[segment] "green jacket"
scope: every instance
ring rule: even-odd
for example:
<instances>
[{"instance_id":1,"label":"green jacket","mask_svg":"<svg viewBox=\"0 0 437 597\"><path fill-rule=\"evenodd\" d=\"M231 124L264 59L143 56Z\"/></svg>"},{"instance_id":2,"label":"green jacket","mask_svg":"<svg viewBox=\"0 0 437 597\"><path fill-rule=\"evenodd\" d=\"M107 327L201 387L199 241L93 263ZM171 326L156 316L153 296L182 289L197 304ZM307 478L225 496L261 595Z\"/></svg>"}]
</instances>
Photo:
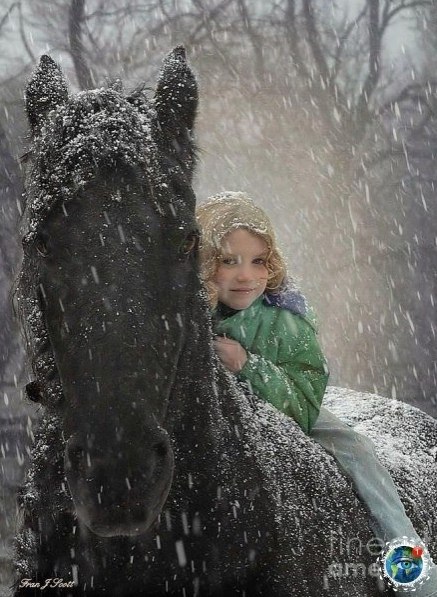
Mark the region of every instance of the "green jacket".
<instances>
[{"instance_id":1,"label":"green jacket","mask_svg":"<svg viewBox=\"0 0 437 597\"><path fill-rule=\"evenodd\" d=\"M311 316L296 314L287 309L266 304L263 294L251 306L217 322L214 331L220 335L225 335L236 340L246 349L248 357L247 361L237 376L241 380L248 382L254 393L294 419L308 435L316 421L329 376L326 361L317 341L315 323Z\"/></svg>"}]
</instances>

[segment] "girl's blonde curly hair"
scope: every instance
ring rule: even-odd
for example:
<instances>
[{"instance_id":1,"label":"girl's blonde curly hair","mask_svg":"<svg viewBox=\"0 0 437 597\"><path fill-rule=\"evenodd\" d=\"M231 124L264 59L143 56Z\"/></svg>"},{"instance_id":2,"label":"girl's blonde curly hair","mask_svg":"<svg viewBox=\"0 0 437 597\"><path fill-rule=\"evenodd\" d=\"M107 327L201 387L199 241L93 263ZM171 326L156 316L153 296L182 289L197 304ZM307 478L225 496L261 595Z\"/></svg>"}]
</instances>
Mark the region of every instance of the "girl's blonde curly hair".
<instances>
[{"instance_id":1,"label":"girl's blonde curly hair","mask_svg":"<svg viewBox=\"0 0 437 597\"><path fill-rule=\"evenodd\" d=\"M287 268L283 257L277 245L276 236L271 222L262 209L255 205L246 193L242 192L227 191L210 197L197 208L196 215L201 228L200 256L201 264L201 275L207 290L212 309L217 305L217 290L213 280L217 271L222 253L222 242L225 236L233 230L242 228L262 238L267 244L269 251L266 263L268 277L266 290L272 293L277 293L287 277Z\"/></svg>"}]
</instances>

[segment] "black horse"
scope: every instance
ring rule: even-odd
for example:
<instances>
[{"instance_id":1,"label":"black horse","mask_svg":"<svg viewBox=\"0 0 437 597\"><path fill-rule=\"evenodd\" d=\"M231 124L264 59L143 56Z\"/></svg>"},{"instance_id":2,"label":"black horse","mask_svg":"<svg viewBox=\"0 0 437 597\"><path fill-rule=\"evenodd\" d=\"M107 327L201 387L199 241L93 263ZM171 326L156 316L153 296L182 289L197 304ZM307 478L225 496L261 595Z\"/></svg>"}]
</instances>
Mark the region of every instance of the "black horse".
<instances>
[{"instance_id":1,"label":"black horse","mask_svg":"<svg viewBox=\"0 0 437 597\"><path fill-rule=\"evenodd\" d=\"M49 57L43 57L27 88L26 107L32 131L32 144L27 158L26 205L23 221L24 256L16 291L35 379L27 388L30 399L41 403L42 414L26 484L20 493L21 528L16 540L17 595L41 594L42 586L59 595L160 596L244 596L249 597L376 596L378 583L372 568L376 555L367 548L372 537L366 512L332 459L289 419L253 396L247 396L218 362L213 350L207 302L199 280L194 196L191 185L196 153L192 133L197 105L197 83L180 46L165 58L154 97L149 100L143 88L125 96L119 84L70 96L61 71ZM437 438L435 421L402 406L396 421L414 417L416 458L425 454L430 486L415 487L418 473L402 479L402 490L413 495L417 509L410 512L420 532L436 532L436 468L431 449ZM381 415L380 433L393 418L389 401L370 402Z\"/></svg>"}]
</instances>

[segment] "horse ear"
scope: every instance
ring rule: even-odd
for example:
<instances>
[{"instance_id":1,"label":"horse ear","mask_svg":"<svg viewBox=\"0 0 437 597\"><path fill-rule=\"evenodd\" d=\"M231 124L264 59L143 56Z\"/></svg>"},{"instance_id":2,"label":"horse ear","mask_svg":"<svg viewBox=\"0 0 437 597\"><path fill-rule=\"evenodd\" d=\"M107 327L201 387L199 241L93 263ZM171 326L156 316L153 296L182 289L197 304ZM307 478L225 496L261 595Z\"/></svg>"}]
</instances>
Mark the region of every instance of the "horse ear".
<instances>
[{"instance_id":1,"label":"horse ear","mask_svg":"<svg viewBox=\"0 0 437 597\"><path fill-rule=\"evenodd\" d=\"M25 106L28 118L33 134L38 133L41 127L45 117L49 111L66 102L68 98L68 88L67 83L61 70L49 55L43 55L40 59L39 63L28 83L25 93Z\"/></svg>"},{"instance_id":2,"label":"horse ear","mask_svg":"<svg viewBox=\"0 0 437 597\"><path fill-rule=\"evenodd\" d=\"M198 102L198 91L196 77L186 61L185 47L177 46L167 55L163 62L156 89L154 100L159 122L163 129L168 129L178 134L182 125L186 129L191 130L194 124Z\"/></svg>"}]
</instances>

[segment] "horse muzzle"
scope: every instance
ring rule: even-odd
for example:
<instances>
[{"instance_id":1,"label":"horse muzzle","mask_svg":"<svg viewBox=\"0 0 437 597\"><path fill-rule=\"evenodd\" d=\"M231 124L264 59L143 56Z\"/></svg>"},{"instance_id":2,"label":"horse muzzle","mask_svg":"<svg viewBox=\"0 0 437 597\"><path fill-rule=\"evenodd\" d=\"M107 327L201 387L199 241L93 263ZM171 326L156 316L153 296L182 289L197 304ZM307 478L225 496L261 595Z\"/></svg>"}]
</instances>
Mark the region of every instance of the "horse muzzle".
<instances>
[{"instance_id":1,"label":"horse muzzle","mask_svg":"<svg viewBox=\"0 0 437 597\"><path fill-rule=\"evenodd\" d=\"M72 436L67 442L64 460L66 476L78 518L94 533L103 537L126 535L131 536L148 533L159 515L170 491L174 468L174 455L167 434L143 447L125 449L117 444L115 449L108 449L105 455L94 447L91 449L79 436Z\"/></svg>"}]
</instances>

